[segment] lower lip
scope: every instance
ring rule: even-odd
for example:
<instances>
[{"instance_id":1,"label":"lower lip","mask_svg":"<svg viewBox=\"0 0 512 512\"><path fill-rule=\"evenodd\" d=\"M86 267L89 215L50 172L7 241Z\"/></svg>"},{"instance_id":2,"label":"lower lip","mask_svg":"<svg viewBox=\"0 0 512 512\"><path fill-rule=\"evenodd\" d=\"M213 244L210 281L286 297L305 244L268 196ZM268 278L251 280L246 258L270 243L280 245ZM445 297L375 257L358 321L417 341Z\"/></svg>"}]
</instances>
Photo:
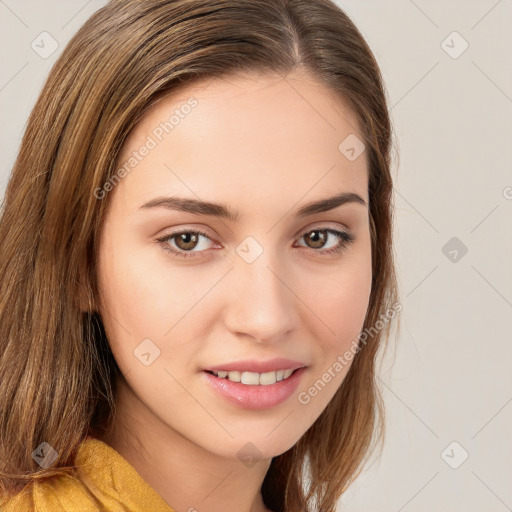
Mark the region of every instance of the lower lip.
<instances>
[{"instance_id":1,"label":"lower lip","mask_svg":"<svg viewBox=\"0 0 512 512\"><path fill-rule=\"evenodd\" d=\"M249 385L233 382L225 378L220 378L205 371L202 372L204 377L214 390L221 394L227 401L244 409L260 410L270 408L279 405L288 399L296 390L304 373L308 368L304 367L297 370L288 378L270 385Z\"/></svg>"}]
</instances>

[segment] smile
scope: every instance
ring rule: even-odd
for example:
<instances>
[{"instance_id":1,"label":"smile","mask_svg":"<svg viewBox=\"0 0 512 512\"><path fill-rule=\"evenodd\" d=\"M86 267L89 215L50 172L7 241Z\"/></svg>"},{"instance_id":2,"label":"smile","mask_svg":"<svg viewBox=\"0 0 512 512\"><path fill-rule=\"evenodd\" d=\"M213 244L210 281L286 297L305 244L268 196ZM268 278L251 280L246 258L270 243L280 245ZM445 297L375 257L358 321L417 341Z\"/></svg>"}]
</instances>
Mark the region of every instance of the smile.
<instances>
[{"instance_id":1,"label":"smile","mask_svg":"<svg viewBox=\"0 0 512 512\"><path fill-rule=\"evenodd\" d=\"M295 370L290 369L273 371L263 373L232 371L215 371L209 372L218 377L227 379L231 381L248 385L271 385L275 383L286 379L290 377Z\"/></svg>"}]
</instances>

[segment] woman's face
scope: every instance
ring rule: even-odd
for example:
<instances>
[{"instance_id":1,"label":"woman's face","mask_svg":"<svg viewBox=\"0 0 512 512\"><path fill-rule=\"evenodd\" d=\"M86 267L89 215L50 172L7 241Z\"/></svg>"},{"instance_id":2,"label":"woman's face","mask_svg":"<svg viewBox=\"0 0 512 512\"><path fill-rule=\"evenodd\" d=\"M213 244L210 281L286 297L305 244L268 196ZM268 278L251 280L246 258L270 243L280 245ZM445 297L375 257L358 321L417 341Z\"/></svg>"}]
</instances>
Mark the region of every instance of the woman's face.
<instances>
[{"instance_id":1,"label":"woman's face","mask_svg":"<svg viewBox=\"0 0 512 512\"><path fill-rule=\"evenodd\" d=\"M372 276L368 200L367 158L356 118L346 105L309 75L297 71L283 78L257 76L198 82L161 99L136 126L124 144L117 168L119 178L95 193L109 203L99 249L100 312L115 359L128 383L124 407L132 410L138 426L157 435L178 434L210 452L227 457L274 457L293 446L324 410L346 376L368 306ZM351 200L311 206L344 193L358 195L364 202ZM209 367L230 370L228 376L239 383L206 372ZM284 380L287 373L268 370L303 368Z\"/></svg>"}]
</instances>

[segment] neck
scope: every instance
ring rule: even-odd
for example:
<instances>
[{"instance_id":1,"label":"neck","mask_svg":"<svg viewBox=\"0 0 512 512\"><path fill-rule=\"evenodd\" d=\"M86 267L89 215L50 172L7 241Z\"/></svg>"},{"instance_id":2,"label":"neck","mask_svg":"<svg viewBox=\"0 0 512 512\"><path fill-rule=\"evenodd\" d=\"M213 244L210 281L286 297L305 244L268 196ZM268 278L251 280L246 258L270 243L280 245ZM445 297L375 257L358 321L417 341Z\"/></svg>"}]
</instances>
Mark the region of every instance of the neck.
<instances>
[{"instance_id":1,"label":"neck","mask_svg":"<svg viewBox=\"0 0 512 512\"><path fill-rule=\"evenodd\" d=\"M175 510L222 512L226 510L236 510L240 512L273 512L265 506L260 491L264 479L270 465L271 459L261 459L248 468L237 459L223 457L209 451L159 421L155 421L155 417L122 383L118 389L118 395L116 403L116 416L108 433L95 433L94 436L111 446L132 465L144 480Z\"/></svg>"}]
</instances>

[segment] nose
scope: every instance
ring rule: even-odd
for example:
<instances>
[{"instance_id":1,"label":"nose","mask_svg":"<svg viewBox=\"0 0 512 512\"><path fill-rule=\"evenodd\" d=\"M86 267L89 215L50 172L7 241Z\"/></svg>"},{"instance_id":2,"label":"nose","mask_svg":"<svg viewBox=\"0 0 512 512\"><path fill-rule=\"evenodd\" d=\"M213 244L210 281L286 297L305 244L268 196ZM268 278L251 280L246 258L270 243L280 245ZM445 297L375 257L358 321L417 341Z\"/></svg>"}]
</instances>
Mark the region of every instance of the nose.
<instances>
[{"instance_id":1,"label":"nose","mask_svg":"<svg viewBox=\"0 0 512 512\"><path fill-rule=\"evenodd\" d=\"M247 263L241 259L235 262L235 266L230 274L229 295L229 302L225 311L225 323L230 332L238 336L245 335L260 343L270 343L277 342L296 328L299 320L297 305L300 302L290 286L291 275L275 262L271 260L262 256L252 263Z\"/></svg>"}]
</instances>

